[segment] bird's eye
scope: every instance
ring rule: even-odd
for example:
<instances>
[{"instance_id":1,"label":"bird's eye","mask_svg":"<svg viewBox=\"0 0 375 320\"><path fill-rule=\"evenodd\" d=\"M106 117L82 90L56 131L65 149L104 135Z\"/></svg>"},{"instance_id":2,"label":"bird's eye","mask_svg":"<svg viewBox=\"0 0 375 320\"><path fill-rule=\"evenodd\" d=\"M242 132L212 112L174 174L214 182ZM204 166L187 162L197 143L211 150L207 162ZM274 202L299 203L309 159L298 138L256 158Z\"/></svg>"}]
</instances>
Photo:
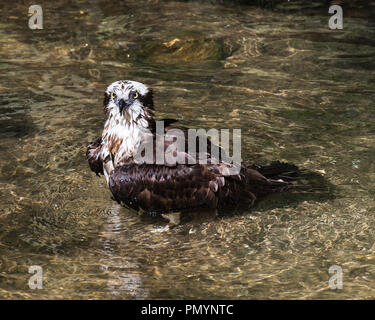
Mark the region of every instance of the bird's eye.
<instances>
[{"instance_id":1,"label":"bird's eye","mask_svg":"<svg viewBox=\"0 0 375 320\"><path fill-rule=\"evenodd\" d=\"M114 99L116 98L116 95L113 91L111 94L111 98Z\"/></svg>"},{"instance_id":2,"label":"bird's eye","mask_svg":"<svg viewBox=\"0 0 375 320\"><path fill-rule=\"evenodd\" d=\"M133 95L132 93L133 99L137 99L139 96L138 92L134 92Z\"/></svg>"}]
</instances>

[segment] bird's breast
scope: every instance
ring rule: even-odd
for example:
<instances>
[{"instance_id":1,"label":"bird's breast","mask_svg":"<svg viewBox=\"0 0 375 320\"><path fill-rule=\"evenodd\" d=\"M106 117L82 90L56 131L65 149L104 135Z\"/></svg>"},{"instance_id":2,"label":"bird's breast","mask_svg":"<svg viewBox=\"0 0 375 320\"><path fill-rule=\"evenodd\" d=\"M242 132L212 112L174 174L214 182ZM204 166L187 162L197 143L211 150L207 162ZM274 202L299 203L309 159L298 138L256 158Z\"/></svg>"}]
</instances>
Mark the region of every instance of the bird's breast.
<instances>
[{"instance_id":1,"label":"bird's breast","mask_svg":"<svg viewBox=\"0 0 375 320\"><path fill-rule=\"evenodd\" d=\"M122 163L136 154L142 140L143 130L134 123L119 123L115 122L114 126L110 125L106 126L103 134L104 150L111 158L113 162L114 168L115 168ZM103 155L104 159L107 155Z\"/></svg>"}]
</instances>

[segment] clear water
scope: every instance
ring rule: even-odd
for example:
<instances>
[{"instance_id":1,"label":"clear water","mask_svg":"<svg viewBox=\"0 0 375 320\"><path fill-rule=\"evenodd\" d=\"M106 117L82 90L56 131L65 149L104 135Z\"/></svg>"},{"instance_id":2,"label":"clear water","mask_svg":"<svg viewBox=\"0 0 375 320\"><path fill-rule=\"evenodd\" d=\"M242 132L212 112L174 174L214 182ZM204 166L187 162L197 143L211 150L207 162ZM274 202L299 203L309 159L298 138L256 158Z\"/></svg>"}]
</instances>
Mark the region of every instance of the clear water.
<instances>
[{"instance_id":1,"label":"clear water","mask_svg":"<svg viewBox=\"0 0 375 320\"><path fill-rule=\"evenodd\" d=\"M373 0L366 7L344 8L344 30L328 29L328 4L298 2L278 4L272 11L253 6L214 3L209 1L127 1L122 4L95 0L88 3L61 1L44 3L44 30L32 31L27 28L27 6L10 2L1 4L0 43L0 299L122 299L163 298L316 299L375 298L374 232L375 224L375 175L373 159L375 154L374 100L375 86L375 9ZM260 163L279 159L322 174L335 188L330 194L321 196L288 194L270 198L247 212L220 219L197 218L169 230L164 222L142 218L112 201L103 179L91 173L85 160L86 143L100 135L105 117L102 108L102 96L107 85L118 79L134 79L154 87L157 116L179 118L183 124L196 128L242 128L243 159ZM28 286L30 265L41 265L44 271L43 290L31 290ZM330 290L328 268L333 265L342 266L344 274L342 290Z\"/></svg>"}]
</instances>

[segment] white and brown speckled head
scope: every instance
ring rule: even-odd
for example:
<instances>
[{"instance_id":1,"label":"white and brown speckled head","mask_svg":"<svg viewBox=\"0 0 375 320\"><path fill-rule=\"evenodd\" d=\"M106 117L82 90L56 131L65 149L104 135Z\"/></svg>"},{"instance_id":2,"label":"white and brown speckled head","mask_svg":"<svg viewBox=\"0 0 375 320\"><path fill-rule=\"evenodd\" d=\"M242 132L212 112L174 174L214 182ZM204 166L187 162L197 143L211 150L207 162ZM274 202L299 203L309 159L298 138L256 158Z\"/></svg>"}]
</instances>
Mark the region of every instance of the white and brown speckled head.
<instances>
[{"instance_id":1,"label":"white and brown speckled head","mask_svg":"<svg viewBox=\"0 0 375 320\"><path fill-rule=\"evenodd\" d=\"M106 90L104 98L104 108L113 116L117 118L122 118L129 121L137 121L139 116L145 113L145 111L153 109L153 96L152 90L145 85L139 82L127 80L122 80L112 83Z\"/></svg>"}]
</instances>

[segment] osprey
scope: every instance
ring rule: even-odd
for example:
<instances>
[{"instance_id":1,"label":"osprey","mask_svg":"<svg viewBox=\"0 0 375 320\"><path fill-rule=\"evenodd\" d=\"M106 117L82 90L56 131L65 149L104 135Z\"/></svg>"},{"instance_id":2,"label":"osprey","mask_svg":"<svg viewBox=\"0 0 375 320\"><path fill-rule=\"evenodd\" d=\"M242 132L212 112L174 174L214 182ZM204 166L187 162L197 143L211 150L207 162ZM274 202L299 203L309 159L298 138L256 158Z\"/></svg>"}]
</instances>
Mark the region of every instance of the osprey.
<instances>
[{"instance_id":1,"label":"osprey","mask_svg":"<svg viewBox=\"0 0 375 320\"><path fill-rule=\"evenodd\" d=\"M220 210L226 208L234 208L238 206L248 207L253 206L256 200L269 194L287 190L292 184L295 178L291 177L298 170L295 166L284 163L276 162L268 166L248 165L244 164L240 165L238 172L233 173L233 164L213 155L212 148L217 147L223 156L224 151L216 146L207 138L206 163L175 162L169 163L160 163L156 161L156 152L158 148L155 143L160 135L157 131L154 116L153 91L143 84L135 81L122 80L112 83L107 89L104 95L104 108L108 116L102 135L88 145L86 155L91 170L97 174L104 174L110 190L115 200L121 204L141 212L155 215L204 209ZM136 156L148 141L153 147L151 162L138 161ZM175 124L176 120L164 119L164 129L161 134L166 136L176 128L186 133L188 129ZM173 149L173 154L179 159L190 159L199 156L199 151L194 157L188 153L186 142L185 147ZM162 139L162 150L166 151L175 140L167 139Z\"/></svg>"}]
</instances>

